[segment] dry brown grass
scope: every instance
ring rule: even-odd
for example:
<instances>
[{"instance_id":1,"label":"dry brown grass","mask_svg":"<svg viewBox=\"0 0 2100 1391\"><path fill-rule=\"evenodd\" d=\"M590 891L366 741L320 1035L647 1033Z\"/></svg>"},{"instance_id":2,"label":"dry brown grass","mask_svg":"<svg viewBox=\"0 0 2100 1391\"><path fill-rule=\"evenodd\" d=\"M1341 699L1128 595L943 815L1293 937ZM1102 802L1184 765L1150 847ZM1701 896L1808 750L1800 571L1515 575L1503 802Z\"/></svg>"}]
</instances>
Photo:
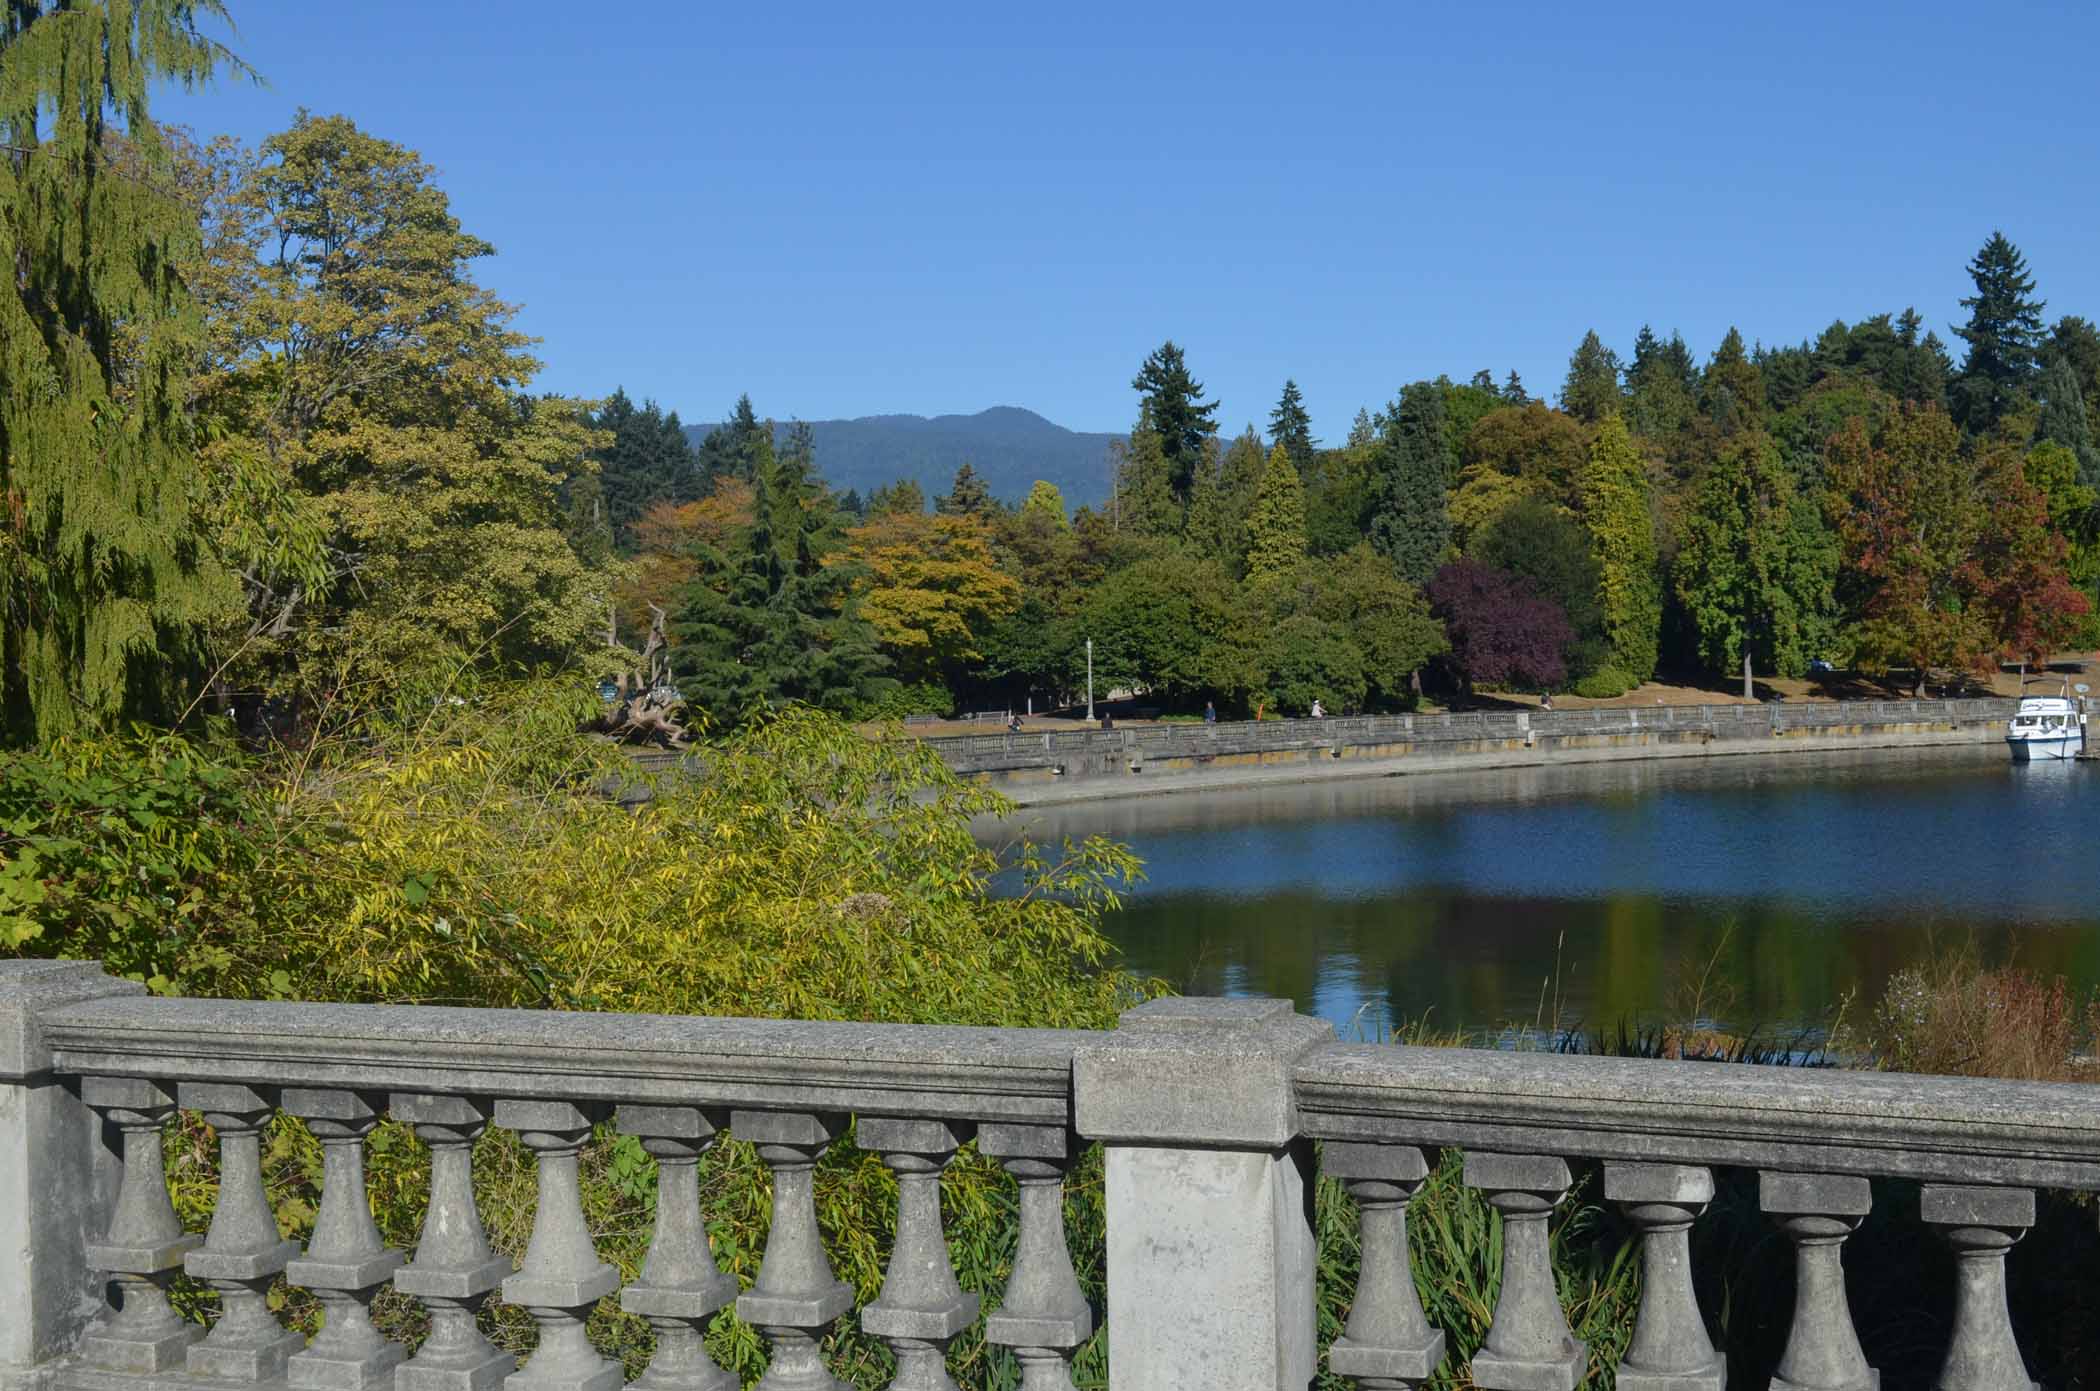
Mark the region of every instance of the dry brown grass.
<instances>
[{"instance_id":1,"label":"dry brown grass","mask_svg":"<svg viewBox=\"0 0 2100 1391\"><path fill-rule=\"evenodd\" d=\"M2096 1081L2088 1058L2100 1021L2100 998L2074 999L2062 976L2046 977L2013 964L1986 969L1971 949L1942 951L1892 977L1872 1016L1866 1041L1880 1067L1893 1071L2027 1080Z\"/></svg>"}]
</instances>

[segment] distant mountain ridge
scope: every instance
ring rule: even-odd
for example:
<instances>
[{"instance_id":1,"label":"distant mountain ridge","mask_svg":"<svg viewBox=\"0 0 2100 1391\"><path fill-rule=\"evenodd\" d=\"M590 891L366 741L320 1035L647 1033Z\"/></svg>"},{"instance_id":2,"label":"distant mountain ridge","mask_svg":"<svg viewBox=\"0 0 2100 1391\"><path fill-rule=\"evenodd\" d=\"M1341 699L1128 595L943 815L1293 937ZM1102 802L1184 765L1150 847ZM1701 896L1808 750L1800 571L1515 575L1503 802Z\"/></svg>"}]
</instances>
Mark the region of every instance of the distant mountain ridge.
<instances>
[{"instance_id":1,"label":"distant mountain ridge","mask_svg":"<svg viewBox=\"0 0 2100 1391\"><path fill-rule=\"evenodd\" d=\"M1035 480L1046 480L1058 487L1069 507L1102 502L1110 493L1109 446L1123 434L1072 432L1023 407L998 406L970 415L888 415L810 422L818 471L838 492L858 491L862 496L905 477L915 480L930 499L946 493L960 464L969 462L995 497L1013 504L1024 499ZM714 426L687 426L687 435L696 446ZM776 436L785 435L788 423L776 422Z\"/></svg>"}]
</instances>

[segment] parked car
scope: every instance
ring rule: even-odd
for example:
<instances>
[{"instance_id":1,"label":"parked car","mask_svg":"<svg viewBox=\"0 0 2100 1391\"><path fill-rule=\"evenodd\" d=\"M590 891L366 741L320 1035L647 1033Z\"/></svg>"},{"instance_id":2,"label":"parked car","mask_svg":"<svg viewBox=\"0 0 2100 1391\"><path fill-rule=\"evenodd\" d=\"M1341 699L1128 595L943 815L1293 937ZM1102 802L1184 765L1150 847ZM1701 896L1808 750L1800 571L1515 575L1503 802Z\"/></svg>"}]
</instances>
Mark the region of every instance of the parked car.
<instances>
[{"instance_id":1,"label":"parked car","mask_svg":"<svg viewBox=\"0 0 2100 1391\"><path fill-rule=\"evenodd\" d=\"M1811 677L1835 674L1835 668L1832 663L1825 659L1819 657L1810 660L1808 664L1808 672Z\"/></svg>"}]
</instances>

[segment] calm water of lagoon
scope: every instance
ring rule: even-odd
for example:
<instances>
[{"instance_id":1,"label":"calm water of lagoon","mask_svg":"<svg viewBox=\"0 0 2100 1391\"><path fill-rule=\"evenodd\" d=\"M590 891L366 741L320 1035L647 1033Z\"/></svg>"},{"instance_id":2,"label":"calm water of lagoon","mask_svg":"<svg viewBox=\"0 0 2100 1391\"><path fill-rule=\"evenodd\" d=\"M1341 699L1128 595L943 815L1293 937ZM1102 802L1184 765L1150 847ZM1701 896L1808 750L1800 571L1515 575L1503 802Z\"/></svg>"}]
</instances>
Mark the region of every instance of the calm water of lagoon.
<instances>
[{"instance_id":1,"label":"calm water of lagoon","mask_svg":"<svg viewBox=\"0 0 2100 1391\"><path fill-rule=\"evenodd\" d=\"M2082 993L2100 981L2100 765L2011 765L2001 744L1957 749L1664 761L1452 773L1140 798L1021 811L1013 823L1037 838L1103 833L1132 845L1149 875L1107 925L1131 967L1194 993L1285 995L1361 1037L1425 1017L1433 1028L1483 1031L1559 1024L1598 1028L1701 1016L1727 1027L1786 1037L1824 1027L1843 1004L1862 1019L1889 975L1933 947L1973 942L1984 955L2063 975Z\"/></svg>"}]
</instances>

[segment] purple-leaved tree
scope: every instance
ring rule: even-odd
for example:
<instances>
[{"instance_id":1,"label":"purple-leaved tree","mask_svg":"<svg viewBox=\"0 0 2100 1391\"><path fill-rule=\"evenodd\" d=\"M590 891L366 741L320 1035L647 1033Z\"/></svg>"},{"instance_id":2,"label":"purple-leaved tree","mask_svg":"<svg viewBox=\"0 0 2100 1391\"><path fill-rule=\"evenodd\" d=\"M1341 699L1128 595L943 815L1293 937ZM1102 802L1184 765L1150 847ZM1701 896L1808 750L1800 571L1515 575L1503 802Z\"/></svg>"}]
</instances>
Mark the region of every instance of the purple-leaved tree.
<instances>
[{"instance_id":1,"label":"purple-leaved tree","mask_svg":"<svg viewBox=\"0 0 2100 1391\"><path fill-rule=\"evenodd\" d=\"M1480 685L1554 687L1566 679L1566 654L1575 636L1563 609L1525 578L1470 561L1460 561L1441 567L1427 587L1433 614L1443 621L1451 648L1448 661L1468 690Z\"/></svg>"}]
</instances>

